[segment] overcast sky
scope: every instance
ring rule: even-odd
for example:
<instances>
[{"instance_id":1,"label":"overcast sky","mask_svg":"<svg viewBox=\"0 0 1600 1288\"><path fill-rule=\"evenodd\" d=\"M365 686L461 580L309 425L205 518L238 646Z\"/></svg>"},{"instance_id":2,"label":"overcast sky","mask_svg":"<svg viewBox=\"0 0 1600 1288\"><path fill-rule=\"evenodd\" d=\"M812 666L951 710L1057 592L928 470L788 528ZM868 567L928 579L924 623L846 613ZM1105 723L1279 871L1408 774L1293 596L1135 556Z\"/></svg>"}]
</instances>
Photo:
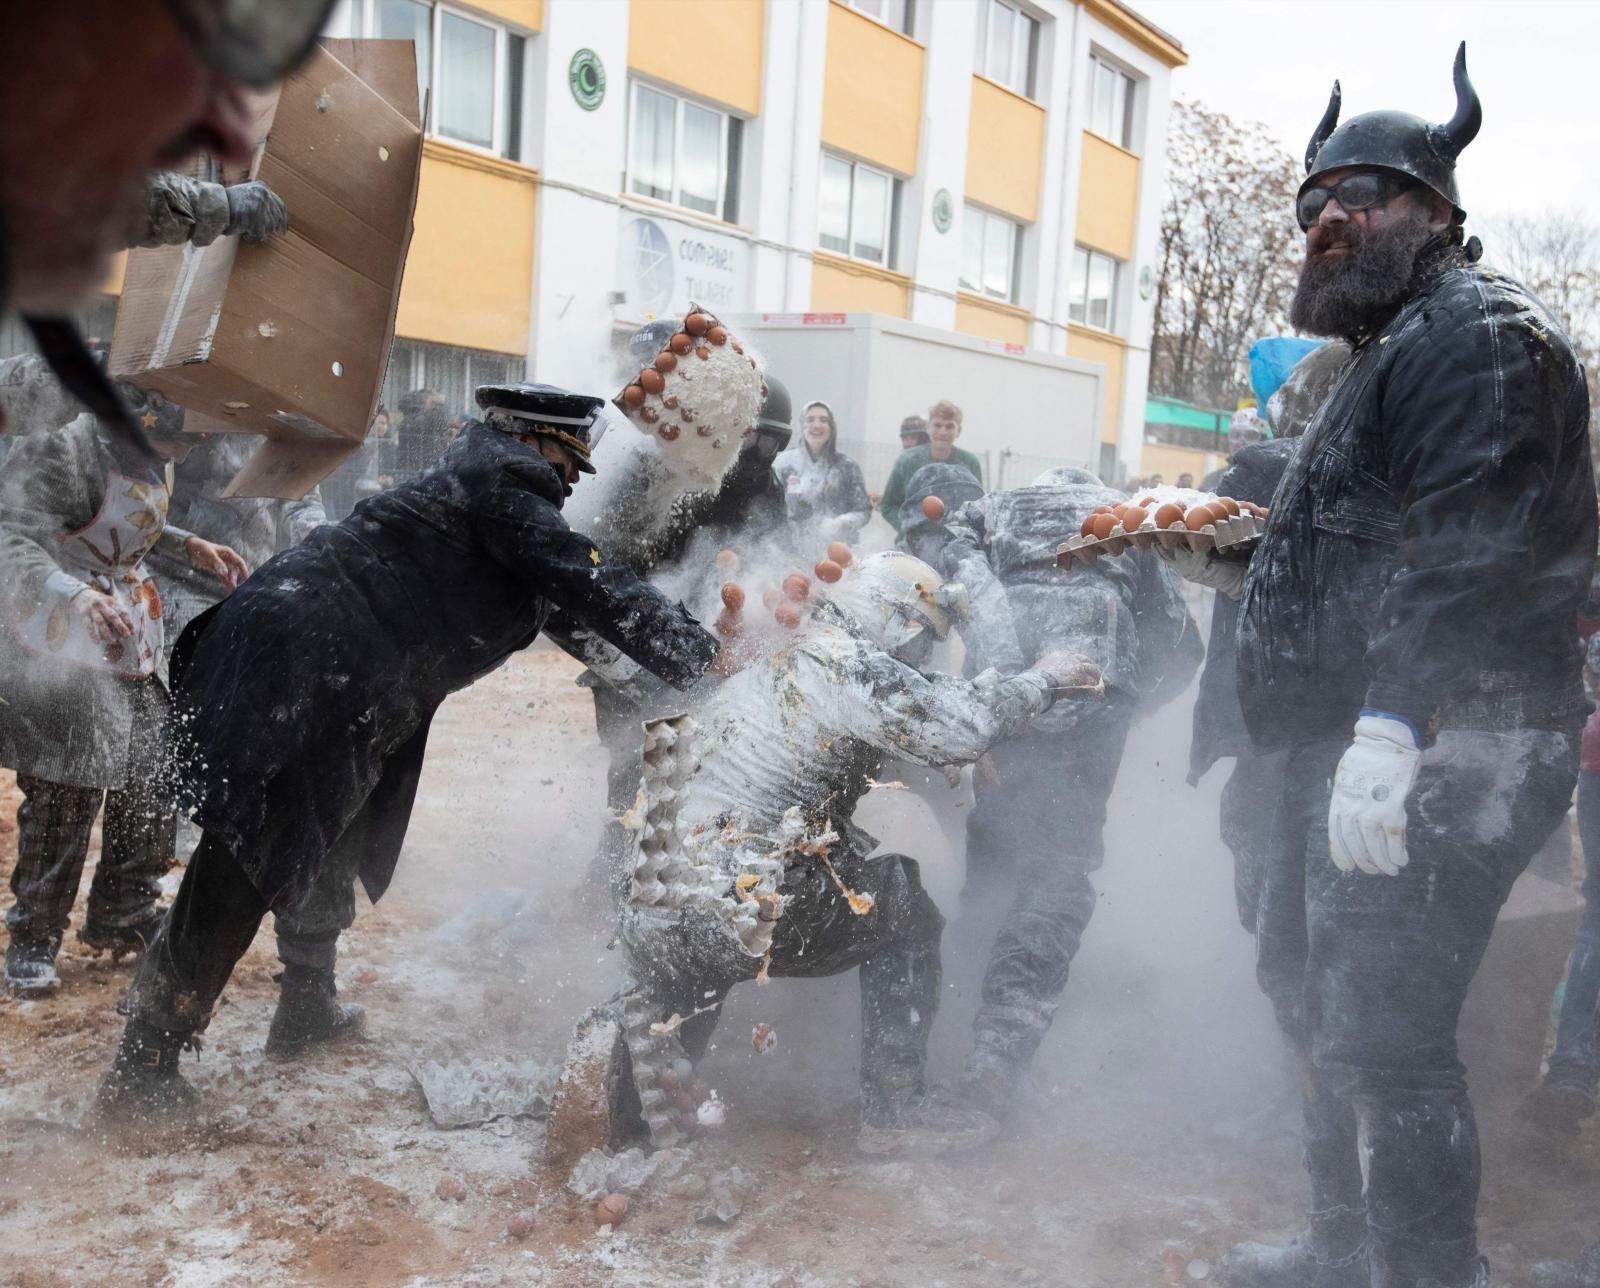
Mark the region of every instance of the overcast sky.
<instances>
[{"instance_id":1,"label":"overcast sky","mask_svg":"<svg viewBox=\"0 0 1600 1288\"><path fill-rule=\"evenodd\" d=\"M1262 121L1300 158L1336 77L1342 84L1345 117L1378 108L1407 110L1437 121L1448 120L1454 107L1450 64L1459 40L1467 41L1469 70L1484 105L1484 128L1459 162L1458 175L1470 229L1475 215L1577 208L1600 222L1600 3L1595 0L1131 0L1132 7L1181 41L1191 60L1174 74L1175 95L1203 101L1238 118Z\"/></svg>"}]
</instances>

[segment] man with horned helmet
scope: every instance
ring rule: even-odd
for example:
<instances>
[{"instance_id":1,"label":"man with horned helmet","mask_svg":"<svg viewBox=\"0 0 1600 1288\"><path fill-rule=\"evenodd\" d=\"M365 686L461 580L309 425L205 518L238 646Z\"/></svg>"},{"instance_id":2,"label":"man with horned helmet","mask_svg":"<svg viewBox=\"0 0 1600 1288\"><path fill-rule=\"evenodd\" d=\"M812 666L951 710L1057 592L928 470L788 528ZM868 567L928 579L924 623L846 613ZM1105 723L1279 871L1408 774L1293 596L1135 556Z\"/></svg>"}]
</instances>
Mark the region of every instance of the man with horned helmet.
<instances>
[{"instance_id":1,"label":"man with horned helmet","mask_svg":"<svg viewBox=\"0 0 1600 1288\"><path fill-rule=\"evenodd\" d=\"M1301 331L1348 339L1354 347L1279 486L1262 543L1231 585L1240 595L1238 697L1255 746L1286 753L1282 838L1263 878L1259 930L1260 975L1304 1060L1306 1158L1312 1188L1309 1232L1288 1249L1243 1244L1226 1261L1230 1288L1476 1288L1489 1282L1474 1230L1481 1171L1478 1137L1455 1037L1461 1005L1511 885L1566 811L1574 788L1584 703L1576 617L1585 597L1597 539L1584 376L1568 338L1524 286L1476 263L1482 248L1465 238L1454 161L1482 124L1462 47L1455 60L1456 114L1442 126L1396 111L1367 112L1338 127L1338 86L1311 143L1296 209L1307 251L1290 317Z\"/></svg>"}]
</instances>

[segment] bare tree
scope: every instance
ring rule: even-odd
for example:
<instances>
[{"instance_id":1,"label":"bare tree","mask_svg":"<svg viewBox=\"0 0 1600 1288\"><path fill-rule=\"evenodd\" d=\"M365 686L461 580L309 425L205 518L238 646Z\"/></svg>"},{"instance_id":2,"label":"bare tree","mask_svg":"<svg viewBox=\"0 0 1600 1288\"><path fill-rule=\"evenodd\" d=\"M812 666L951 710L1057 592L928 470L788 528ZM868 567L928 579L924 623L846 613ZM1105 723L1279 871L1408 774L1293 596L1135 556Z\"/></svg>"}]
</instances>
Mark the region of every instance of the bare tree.
<instances>
[{"instance_id":1,"label":"bare tree","mask_svg":"<svg viewBox=\"0 0 1600 1288\"><path fill-rule=\"evenodd\" d=\"M1299 178L1293 158L1259 124L1239 122L1198 102L1174 103L1168 146L1168 194L1162 215L1152 358L1151 391L1213 407L1228 407L1249 393L1247 354L1252 340L1286 329L1286 310L1297 280L1300 238L1293 214Z\"/></svg>"},{"instance_id":2,"label":"bare tree","mask_svg":"<svg viewBox=\"0 0 1600 1288\"><path fill-rule=\"evenodd\" d=\"M1485 259L1529 287L1549 308L1578 349L1588 372L1592 401L1600 391L1600 257L1600 228L1576 211L1492 217L1485 221L1488 229Z\"/></svg>"}]
</instances>

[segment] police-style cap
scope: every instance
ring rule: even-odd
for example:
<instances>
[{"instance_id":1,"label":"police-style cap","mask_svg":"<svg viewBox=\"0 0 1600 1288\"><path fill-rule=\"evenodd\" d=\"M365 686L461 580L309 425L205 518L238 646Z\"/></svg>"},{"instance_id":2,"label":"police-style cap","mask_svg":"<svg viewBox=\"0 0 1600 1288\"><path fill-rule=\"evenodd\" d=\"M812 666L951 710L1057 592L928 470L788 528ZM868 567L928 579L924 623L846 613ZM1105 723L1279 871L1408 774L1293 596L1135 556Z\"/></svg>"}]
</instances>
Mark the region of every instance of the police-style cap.
<instances>
[{"instance_id":1,"label":"police-style cap","mask_svg":"<svg viewBox=\"0 0 1600 1288\"><path fill-rule=\"evenodd\" d=\"M530 382L478 386L473 396L492 427L509 433L533 433L554 438L573 453L578 467L583 472L596 473L590 458L593 443L599 441L595 426L605 399L588 395L576 394L552 385Z\"/></svg>"},{"instance_id":2,"label":"police-style cap","mask_svg":"<svg viewBox=\"0 0 1600 1288\"><path fill-rule=\"evenodd\" d=\"M333 8L334 0L166 0L171 14L202 60L215 70L236 78L255 88L267 88L297 68L309 55Z\"/></svg>"}]
</instances>

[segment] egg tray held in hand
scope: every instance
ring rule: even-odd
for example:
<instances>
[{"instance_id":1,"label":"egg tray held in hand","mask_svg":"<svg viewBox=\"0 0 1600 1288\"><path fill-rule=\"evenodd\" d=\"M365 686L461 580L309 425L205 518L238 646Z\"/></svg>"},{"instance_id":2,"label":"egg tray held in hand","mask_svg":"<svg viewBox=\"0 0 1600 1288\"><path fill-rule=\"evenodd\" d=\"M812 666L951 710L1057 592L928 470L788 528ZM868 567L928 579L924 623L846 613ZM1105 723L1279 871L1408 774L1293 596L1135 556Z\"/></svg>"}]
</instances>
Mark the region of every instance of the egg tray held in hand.
<instances>
[{"instance_id":1,"label":"egg tray held in hand","mask_svg":"<svg viewBox=\"0 0 1600 1288\"><path fill-rule=\"evenodd\" d=\"M676 460L707 481L715 482L737 454L742 437L755 420L768 390L757 358L710 312L694 307L660 351L612 401L644 433L657 438Z\"/></svg>"},{"instance_id":2,"label":"egg tray held in hand","mask_svg":"<svg viewBox=\"0 0 1600 1288\"><path fill-rule=\"evenodd\" d=\"M1187 496L1144 495L1134 502L1102 506L1085 519L1079 533L1057 547L1057 567L1067 568L1078 562L1089 564L1101 555L1117 555L1130 548L1140 549L1185 547L1194 551L1235 550L1258 541L1264 528L1268 511L1254 504L1204 493L1192 493Z\"/></svg>"}]
</instances>

